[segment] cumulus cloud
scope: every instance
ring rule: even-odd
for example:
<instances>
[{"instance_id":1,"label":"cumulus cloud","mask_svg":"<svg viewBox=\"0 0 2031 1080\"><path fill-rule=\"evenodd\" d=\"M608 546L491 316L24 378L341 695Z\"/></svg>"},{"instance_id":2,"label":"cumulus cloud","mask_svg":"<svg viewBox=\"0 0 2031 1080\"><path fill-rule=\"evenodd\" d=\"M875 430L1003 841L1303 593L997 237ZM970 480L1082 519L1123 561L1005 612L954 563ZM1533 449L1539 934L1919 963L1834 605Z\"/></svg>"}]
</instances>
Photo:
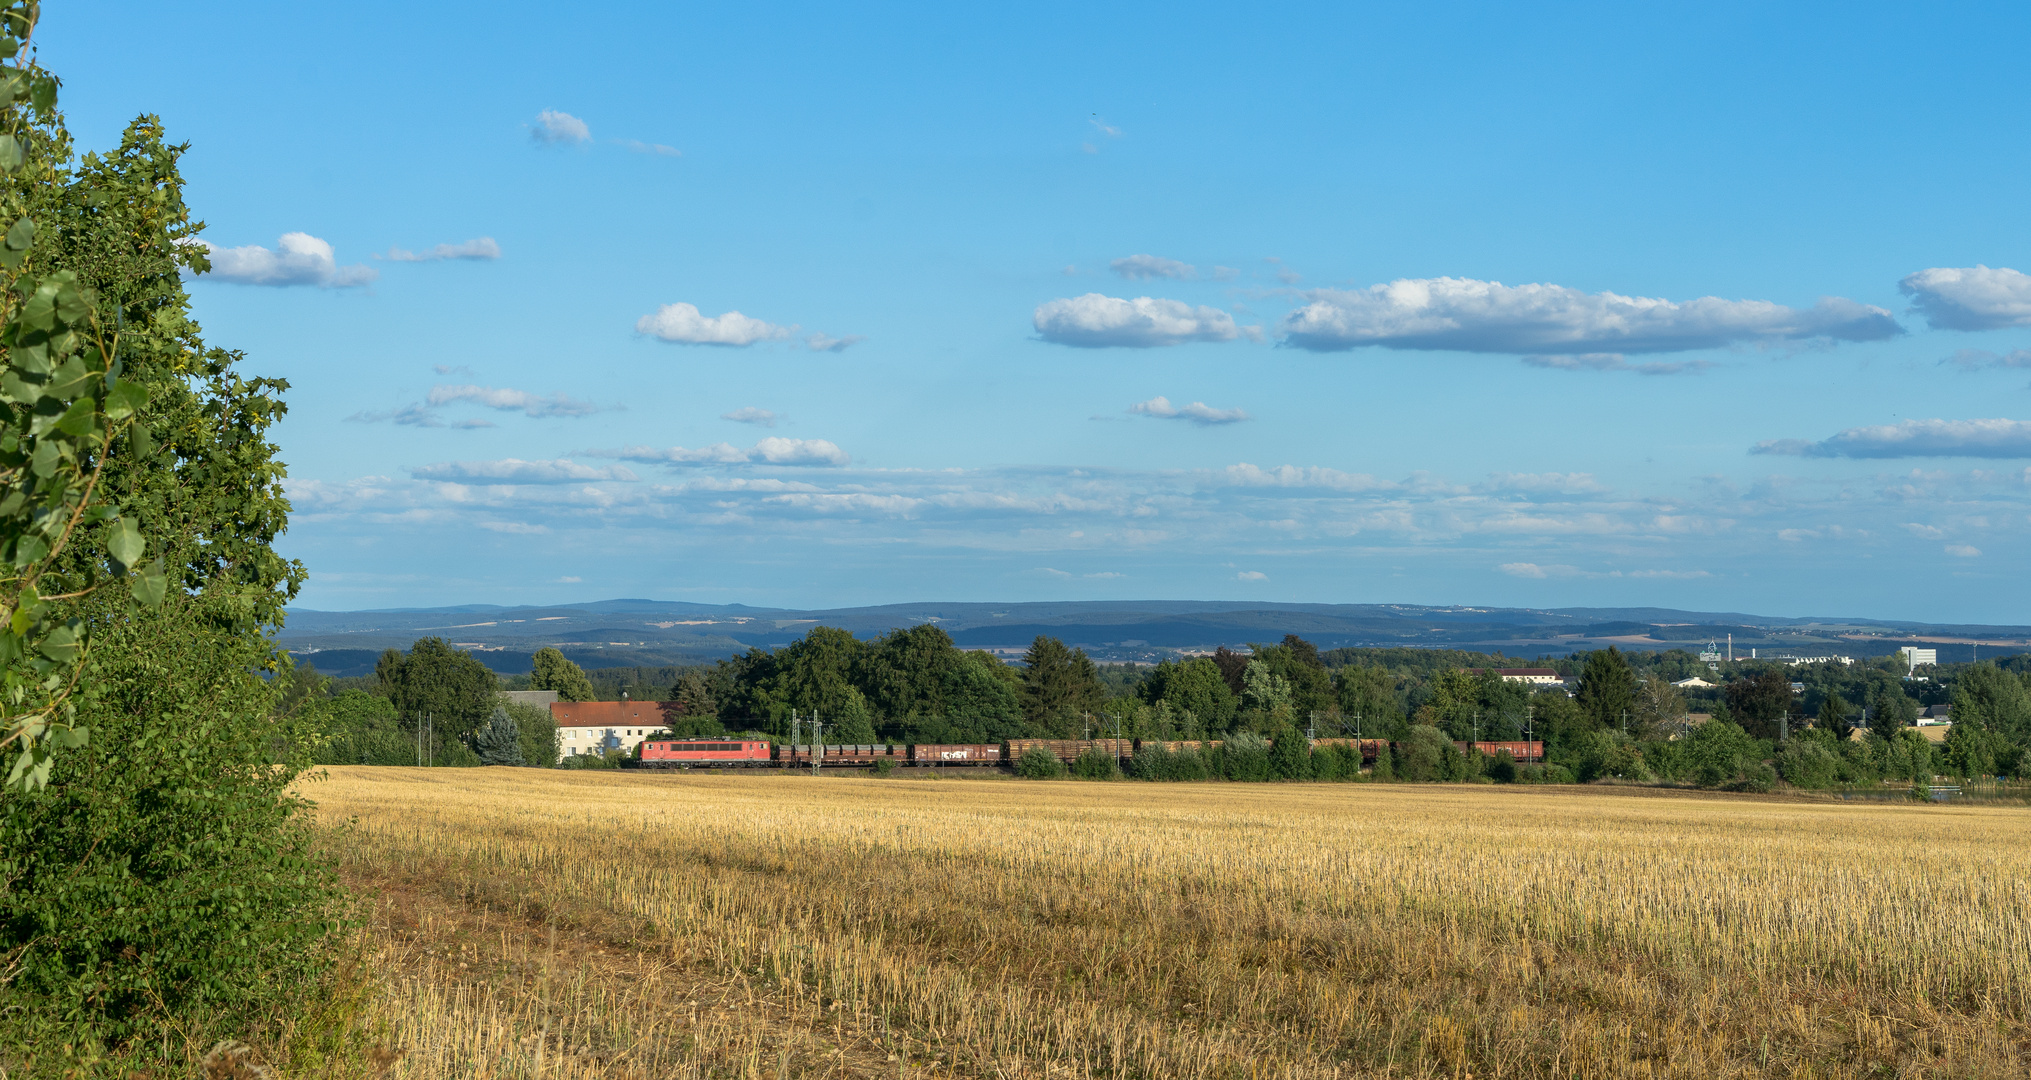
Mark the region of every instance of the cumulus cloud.
<instances>
[{"instance_id":1,"label":"cumulus cloud","mask_svg":"<svg viewBox=\"0 0 2031 1080\"><path fill-rule=\"evenodd\" d=\"M410 469L411 475L421 480L479 485L556 484L607 481L635 481L638 477L623 466L592 467L565 459L528 461L513 458L491 461L470 461L437 463Z\"/></svg>"},{"instance_id":2,"label":"cumulus cloud","mask_svg":"<svg viewBox=\"0 0 2031 1080\"><path fill-rule=\"evenodd\" d=\"M660 306L655 313L641 317L635 327L636 331L671 343L733 347L745 347L759 342L784 339L794 335L795 327L774 324L733 311L707 318L693 304L680 302Z\"/></svg>"},{"instance_id":3,"label":"cumulus cloud","mask_svg":"<svg viewBox=\"0 0 2031 1080\"><path fill-rule=\"evenodd\" d=\"M588 456L611 457L638 463L677 465L751 464L823 466L842 466L849 463L850 457L832 442L818 439L808 440L772 436L761 439L755 446L743 449L724 442L700 448L635 446L616 450L596 450L582 451Z\"/></svg>"},{"instance_id":4,"label":"cumulus cloud","mask_svg":"<svg viewBox=\"0 0 2031 1080\"><path fill-rule=\"evenodd\" d=\"M1933 329L1976 331L2031 325L2031 276L2012 269L1978 265L1971 268L1929 268L1909 275L1899 282L1900 291L1912 299L1912 310L1923 315Z\"/></svg>"},{"instance_id":5,"label":"cumulus cloud","mask_svg":"<svg viewBox=\"0 0 2031 1080\"><path fill-rule=\"evenodd\" d=\"M545 109L539 113L531 130L532 137L538 142L551 145L565 144L572 145L582 145L591 141L592 137L589 127L584 121L570 114L552 109Z\"/></svg>"},{"instance_id":6,"label":"cumulus cloud","mask_svg":"<svg viewBox=\"0 0 2031 1080\"><path fill-rule=\"evenodd\" d=\"M1146 297L1122 299L1091 292L1080 297L1052 300L1037 307L1033 314L1033 325L1044 341L1087 348L1168 346L1197 341L1222 342L1245 336L1259 341L1259 327L1238 327L1229 313L1208 306L1195 306L1179 301Z\"/></svg>"},{"instance_id":7,"label":"cumulus cloud","mask_svg":"<svg viewBox=\"0 0 2031 1080\"><path fill-rule=\"evenodd\" d=\"M1498 567L1498 571L1511 576L1530 579L1544 579L1550 576L1551 572L1536 563L1524 562L1512 562L1502 564ZM1553 569L1567 569L1561 567Z\"/></svg>"},{"instance_id":8,"label":"cumulus cloud","mask_svg":"<svg viewBox=\"0 0 2031 1080\"><path fill-rule=\"evenodd\" d=\"M773 429L779 418L777 414L770 410L748 406L721 415L721 419Z\"/></svg>"},{"instance_id":9,"label":"cumulus cloud","mask_svg":"<svg viewBox=\"0 0 2031 1080\"><path fill-rule=\"evenodd\" d=\"M1897 424L1850 428L1819 442L1797 439L1767 440L1750 449L1752 454L1810 457L1884 458L1943 457L2031 458L2031 422L2002 419L1946 420L1907 420Z\"/></svg>"},{"instance_id":10,"label":"cumulus cloud","mask_svg":"<svg viewBox=\"0 0 2031 1080\"><path fill-rule=\"evenodd\" d=\"M378 279L378 271L367 265L342 266L337 263L332 244L302 231L281 235L274 251L258 244L224 249L198 238L191 241L205 248L212 269L203 278L249 285L272 286L309 285L330 288L340 288L366 285Z\"/></svg>"},{"instance_id":11,"label":"cumulus cloud","mask_svg":"<svg viewBox=\"0 0 2031 1080\"><path fill-rule=\"evenodd\" d=\"M1512 286L1467 278L1401 279L1357 290L1318 289L1304 295L1308 303L1285 316L1280 327L1287 343L1312 351L1337 351L1366 346L1421 350L1444 350L1574 358L1573 366L1610 367L1621 354L1671 352L1733 345L1827 338L1854 341L1880 340L1903 332L1888 311L1841 298L1825 298L1807 310L1769 302L1708 297L1682 302L1581 291L1551 284Z\"/></svg>"},{"instance_id":12,"label":"cumulus cloud","mask_svg":"<svg viewBox=\"0 0 2031 1080\"><path fill-rule=\"evenodd\" d=\"M1173 406L1165 396L1159 396L1134 404L1128 409L1130 413L1161 419L1173 419L1186 420L1201 426L1221 425L1252 419L1245 411L1238 408L1230 409L1215 409L1202 402L1194 402L1181 408Z\"/></svg>"},{"instance_id":13,"label":"cumulus cloud","mask_svg":"<svg viewBox=\"0 0 2031 1080\"><path fill-rule=\"evenodd\" d=\"M1268 580L1268 575L1262 571L1239 571L1235 576L1237 580L1245 582L1259 582Z\"/></svg>"},{"instance_id":14,"label":"cumulus cloud","mask_svg":"<svg viewBox=\"0 0 2031 1080\"><path fill-rule=\"evenodd\" d=\"M1177 280L1191 280L1197 277L1196 267L1179 261L1146 254L1138 254L1112 261L1109 266L1118 276L1130 280L1168 279Z\"/></svg>"},{"instance_id":15,"label":"cumulus cloud","mask_svg":"<svg viewBox=\"0 0 2031 1080\"><path fill-rule=\"evenodd\" d=\"M813 351L838 353L865 340L864 336L850 335L842 337L834 337L820 333L814 333L806 339L806 346Z\"/></svg>"},{"instance_id":16,"label":"cumulus cloud","mask_svg":"<svg viewBox=\"0 0 2031 1080\"><path fill-rule=\"evenodd\" d=\"M1944 546L1944 553L1961 558L1974 558L1982 555L1981 550L1971 545L1963 544L1952 544Z\"/></svg>"},{"instance_id":17,"label":"cumulus cloud","mask_svg":"<svg viewBox=\"0 0 2031 1080\"><path fill-rule=\"evenodd\" d=\"M393 246L385 255L375 256L389 261L414 263L449 260L493 260L501 257L501 250L497 242L490 237L482 237L459 244L441 243L430 249L419 253Z\"/></svg>"}]
</instances>

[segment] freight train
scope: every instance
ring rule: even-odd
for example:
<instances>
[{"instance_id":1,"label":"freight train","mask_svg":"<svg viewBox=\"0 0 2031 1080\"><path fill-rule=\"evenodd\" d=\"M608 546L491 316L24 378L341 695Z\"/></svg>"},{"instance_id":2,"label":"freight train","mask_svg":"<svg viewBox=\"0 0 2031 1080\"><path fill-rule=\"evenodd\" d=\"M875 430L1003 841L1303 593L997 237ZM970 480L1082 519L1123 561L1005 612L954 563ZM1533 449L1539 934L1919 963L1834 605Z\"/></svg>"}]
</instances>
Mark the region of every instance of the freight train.
<instances>
[{"instance_id":1,"label":"freight train","mask_svg":"<svg viewBox=\"0 0 2031 1080\"><path fill-rule=\"evenodd\" d=\"M659 770L679 770L699 767L778 768L819 765L829 767L871 767L884 760L899 766L932 767L997 767L1013 763L1030 749L1043 749L1069 764L1091 750L1128 762L1142 749L1160 746L1172 753L1220 745L1219 739L1207 742L1116 739L1076 740L1017 739L995 744L775 744L761 739L662 739L644 740L639 760L626 760L625 767ZM1464 754L1474 749L1491 756L1506 750L1519 764L1543 762L1542 741L1456 741L1455 746ZM1356 746L1365 764L1373 763L1392 742L1372 739L1311 739L1314 749L1330 745Z\"/></svg>"}]
</instances>

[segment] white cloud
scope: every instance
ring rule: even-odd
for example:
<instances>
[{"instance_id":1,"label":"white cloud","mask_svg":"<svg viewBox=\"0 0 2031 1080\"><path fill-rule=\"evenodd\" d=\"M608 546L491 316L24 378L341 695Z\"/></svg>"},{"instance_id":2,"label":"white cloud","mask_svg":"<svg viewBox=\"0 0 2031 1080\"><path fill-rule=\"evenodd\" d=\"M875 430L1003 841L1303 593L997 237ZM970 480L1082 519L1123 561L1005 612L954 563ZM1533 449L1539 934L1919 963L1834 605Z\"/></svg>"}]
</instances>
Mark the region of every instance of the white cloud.
<instances>
[{"instance_id":1,"label":"white cloud","mask_svg":"<svg viewBox=\"0 0 2031 1080\"><path fill-rule=\"evenodd\" d=\"M1044 341L1080 347L1149 347L1175 345L1195 341L1224 342L1243 336L1259 341L1259 327L1237 327L1231 315L1219 309L1172 300L1143 297L1125 300L1093 292L1079 297L1053 300L1036 307L1032 323Z\"/></svg>"},{"instance_id":2,"label":"white cloud","mask_svg":"<svg viewBox=\"0 0 2031 1080\"><path fill-rule=\"evenodd\" d=\"M206 249L212 269L203 278L250 285L275 286L311 285L329 288L341 288L365 285L378 279L378 271L367 265L340 266L336 261L333 247L329 242L302 232L282 234L275 250L256 245L223 249L199 238L193 241Z\"/></svg>"},{"instance_id":3,"label":"white cloud","mask_svg":"<svg viewBox=\"0 0 2031 1080\"><path fill-rule=\"evenodd\" d=\"M1527 562L1512 562L1501 564L1498 568L1499 572L1512 576L1531 579L1543 579L1550 576L1549 572L1538 564Z\"/></svg>"},{"instance_id":4,"label":"white cloud","mask_svg":"<svg viewBox=\"0 0 2031 1080\"><path fill-rule=\"evenodd\" d=\"M2031 349L2020 348L2004 354L1978 349L1959 349L1951 356L1939 361L1942 365L1951 364L1965 371L1974 371L1986 368L1999 369L2031 367Z\"/></svg>"},{"instance_id":5,"label":"white cloud","mask_svg":"<svg viewBox=\"0 0 2031 1080\"><path fill-rule=\"evenodd\" d=\"M562 576L555 579L554 583L563 584L578 584L583 582L583 578L579 576Z\"/></svg>"},{"instance_id":6,"label":"white cloud","mask_svg":"<svg viewBox=\"0 0 2031 1080\"><path fill-rule=\"evenodd\" d=\"M839 353L865 340L864 336L850 335L842 337L834 337L820 333L814 333L806 339L807 346L814 351Z\"/></svg>"},{"instance_id":7,"label":"white cloud","mask_svg":"<svg viewBox=\"0 0 2031 1080\"><path fill-rule=\"evenodd\" d=\"M1965 544L1951 544L1944 547L1944 552L1952 556L1962 558L1974 558L1982 555L1981 550L1973 546Z\"/></svg>"},{"instance_id":8,"label":"white cloud","mask_svg":"<svg viewBox=\"0 0 2031 1080\"><path fill-rule=\"evenodd\" d=\"M472 461L436 463L411 469L411 474L420 480L479 485L558 484L594 481L636 481L636 475L623 466L591 467L565 459L528 461L509 458L492 461Z\"/></svg>"},{"instance_id":9,"label":"white cloud","mask_svg":"<svg viewBox=\"0 0 2031 1080\"><path fill-rule=\"evenodd\" d=\"M1258 571L1242 571L1235 574L1236 580L1247 582L1259 582L1268 580L1268 574Z\"/></svg>"},{"instance_id":10,"label":"white cloud","mask_svg":"<svg viewBox=\"0 0 2031 1080\"><path fill-rule=\"evenodd\" d=\"M1245 411L1238 408L1230 409L1215 409L1202 402L1193 402L1181 408L1173 406L1165 396L1158 396L1146 401L1137 403L1128 408L1130 413L1161 419L1178 419L1187 420L1201 426L1221 425L1252 419Z\"/></svg>"},{"instance_id":11,"label":"white cloud","mask_svg":"<svg viewBox=\"0 0 2031 1080\"><path fill-rule=\"evenodd\" d=\"M707 318L692 304L680 302L660 306L655 313L641 317L634 327L638 333L652 335L664 341L685 344L743 347L764 341L786 339L795 332L795 326L782 326L746 316L736 310Z\"/></svg>"},{"instance_id":12,"label":"white cloud","mask_svg":"<svg viewBox=\"0 0 2031 1080\"><path fill-rule=\"evenodd\" d=\"M1168 279L1177 280L1191 280L1197 277L1196 268L1180 261L1144 254L1138 254L1111 261L1110 268L1120 277L1131 280Z\"/></svg>"},{"instance_id":13,"label":"white cloud","mask_svg":"<svg viewBox=\"0 0 2031 1080\"><path fill-rule=\"evenodd\" d=\"M1811 457L1882 458L1944 457L2031 458L2031 422L2002 419L1950 420L1907 420L1898 424L1851 428L1818 442L1796 439L1767 440L1752 447L1751 454Z\"/></svg>"},{"instance_id":14,"label":"white cloud","mask_svg":"<svg viewBox=\"0 0 2031 1080\"><path fill-rule=\"evenodd\" d=\"M410 251L394 246L384 255L376 257L396 262L424 262L448 260L493 260L501 257L501 250L497 242L490 237L482 237L459 244L441 243L432 248L420 253Z\"/></svg>"},{"instance_id":15,"label":"white cloud","mask_svg":"<svg viewBox=\"0 0 2031 1080\"><path fill-rule=\"evenodd\" d=\"M538 114L535 125L531 130L532 136L536 141L547 144L563 144L580 145L590 142L592 137L588 125L582 120L570 114L552 109L546 109Z\"/></svg>"},{"instance_id":16,"label":"white cloud","mask_svg":"<svg viewBox=\"0 0 2031 1080\"><path fill-rule=\"evenodd\" d=\"M1523 356L1524 363L1538 367L1563 370L1630 371L1645 375L1667 375L1701 372L1715 366L1711 361L1697 360L1664 362L1654 361L1631 364L1622 354L1589 354L1569 355Z\"/></svg>"},{"instance_id":17,"label":"white cloud","mask_svg":"<svg viewBox=\"0 0 2031 1080\"><path fill-rule=\"evenodd\" d=\"M600 410L591 402L571 398L560 391L546 396L509 388L494 388L475 385L439 385L432 388L427 399L427 405L433 408L460 402L468 402L503 411L519 411L531 417L585 416Z\"/></svg>"},{"instance_id":18,"label":"white cloud","mask_svg":"<svg viewBox=\"0 0 2031 1080\"><path fill-rule=\"evenodd\" d=\"M2031 325L2031 276L2012 269L1978 265L1971 268L1929 268L1909 275L1899 282L1900 291L1912 298L1913 310L1925 316L1929 325L1936 329L1975 331Z\"/></svg>"},{"instance_id":19,"label":"white cloud","mask_svg":"<svg viewBox=\"0 0 2031 1080\"><path fill-rule=\"evenodd\" d=\"M618 144L624 146L632 152L656 156L675 157L682 157L682 150L663 144L642 142L638 140L630 139L626 140L616 140Z\"/></svg>"},{"instance_id":20,"label":"white cloud","mask_svg":"<svg viewBox=\"0 0 2031 1080\"><path fill-rule=\"evenodd\" d=\"M1314 351L1337 351L1366 346L1585 358L1589 354L1656 353L1720 347L1733 344L1828 338L1859 341L1884 339L1902 332L1888 311L1839 298L1825 298L1808 310L1762 301L1732 301L1709 297L1683 302L1582 291L1546 283L1512 287L1468 278L1401 279L1357 290L1319 289L1306 294L1307 303L1284 317L1280 328L1288 344ZM1604 359L1573 366L1609 366Z\"/></svg>"},{"instance_id":21,"label":"white cloud","mask_svg":"<svg viewBox=\"0 0 2031 1080\"><path fill-rule=\"evenodd\" d=\"M550 531L546 526L524 522L488 520L477 522L478 527L493 532L516 535L533 535L546 534Z\"/></svg>"},{"instance_id":22,"label":"white cloud","mask_svg":"<svg viewBox=\"0 0 2031 1080\"><path fill-rule=\"evenodd\" d=\"M1517 473L1490 473L1489 490L1530 494L1554 494L1571 495L1600 493L1609 490L1590 473L1561 473L1552 472L1535 474Z\"/></svg>"},{"instance_id":23,"label":"white cloud","mask_svg":"<svg viewBox=\"0 0 2031 1080\"><path fill-rule=\"evenodd\" d=\"M1228 485L1248 487L1318 488L1331 490L1361 492L1396 487L1366 474L1354 474L1324 467L1305 467L1286 465L1266 470L1251 464L1243 463L1227 467L1219 475Z\"/></svg>"},{"instance_id":24,"label":"white cloud","mask_svg":"<svg viewBox=\"0 0 2031 1080\"><path fill-rule=\"evenodd\" d=\"M776 426L779 415L770 410L748 406L721 415L721 419L768 428Z\"/></svg>"},{"instance_id":25,"label":"white cloud","mask_svg":"<svg viewBox=\"0 0 2031 1080\"><path fill-rule=\"evenodd\" d=\"M614 450L594 450L582 452L589 456L612 457L639 463L678 465L745 464L843 466L850 462L849 456L832 442L818 439L808 440L771 436L762 439L754 447L743 449L724 442L698 448L671 447L666 449L638 446Z\"/></svg>"},{"instance_id":26,"label":"white cloud","mask_svg":"<svg viewBox=\"0 0 2031 1080\"><path fill-rule=\"evenodd\" d=\"M1101 134L1109 138L1120 138L1123 134L1122 129L1107 122L1096 114L1089 118L1089 123Z\"/></svg>"}]
</instances>

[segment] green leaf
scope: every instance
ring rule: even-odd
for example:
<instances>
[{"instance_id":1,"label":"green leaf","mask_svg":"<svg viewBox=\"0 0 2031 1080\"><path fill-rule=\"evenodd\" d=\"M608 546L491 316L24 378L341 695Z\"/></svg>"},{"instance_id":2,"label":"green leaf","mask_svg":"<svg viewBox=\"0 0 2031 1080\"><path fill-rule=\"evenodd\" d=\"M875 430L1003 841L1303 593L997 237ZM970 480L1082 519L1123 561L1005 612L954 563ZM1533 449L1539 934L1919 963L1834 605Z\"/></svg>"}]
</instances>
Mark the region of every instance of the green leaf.
<instances>
[{"instance_id":1,"label":"green leaf","mask_svg":"<svg viewBox=\"0 0 2031 1080\"><path fill-rule=\"evenodd\" d=\"M19 536L15 546L15 566L26 567L44 558L50 552L47 543L37 536L30 534Z\"/></svg>"},{"instance_id":2,"label":"green leaf","mask_svg":"<svg viewBox=\"0 0 2031 1080\"><path fill-rule=\"evenodd\" d=\"M20 167L25 158L20 144L12 135L0 133L0 171L10 172Z\"/></svg>"},{"instance_id":3,"label":"green leaf","mask_svg":"<svg viewBox=\"0 0 2031 1080\"><path fill-rule=\"evenodd\" d=\"M144 607L152 610L160 605L166 594L167 580L161 559L157 559L142 568L131 580L131 591L134 599Z\"/></svg>"},{"instance_id":4,"label":"green leaf","mask_svg":"<svg viewBox=\"0 0 2031 1080\"><path fill-rule=\"evenodd\" d=\"M23 323L31 328L51 332L55 326L57 288L51 283L44 282L23 306L20 318ZM0 133L0 146L6 145L10 137Z\"/></svg>"},{"instance_id":5,"label":"green leaf","mask_svg":"<svg viewBox=\"0 0 2031 1080\"><path fill-rule=\"evenodd\" d=\"M131 566L137 563L145 548L145 542L135 522L128 518L122 518L113 530L108 542L108 549L115 559L125 566Z\"/></svg>"},{"instance_id":6,"label":"green leaf","mask_svg":"<svg viewBox=\"0 0 2031 1080\"><path fill-rule=\"evenodd\" d=\"M88 397L78 399L55 425L56 430L75 437L85 436L93 430L97 416L97 403Z\"/></svg>"},{"instance_id":7,"label":"green leaf","mask_svg":"<svg viewBox=\"0 0 2031 1080\"><path fill-rule=\"evenodd\" d=\"M45 76L35 80L30 93L32 103L37 110L46 112L54 107L57 99L58 85L54 78Z\"/></svg>"},{"instance_id":8,"label":"green leaf","mask_svg":"<svg viewBox=\"0 0 2031 1080\"><path fill-rule=\"evenodd\" d=\"M121 421L138 412L146 406L149 395L146 385L130 380L119 382L106 396L105 409L107 417L114 421ZM137 453L145 455L149 451L142 448L142 441L145 436L145 429L137 428L134 436ZM4 377L0 377L0 392L4 392L5 384Z\"/></svg>"},{"instance_id":9,"label":"green leaf","mask_svg":"<svg viewBox=\"0 0 2031 1080\"><path fill-rule=\"evenodd\" d=\"M155 445L152 433L147 427L137 424L131 429L129 436L133 454L138 459L144 459L153 456L155 449ZM109 415L111 411L109 406Z\"/></svg>"},{"instance_id":10,"label":"green leaf","mask_svg":"<svg viewBox=\"0 0 2031 1080\"><path fill-rule=\"evenodd\" d=\"M30 470L35 476L46 478L54 474L59 462L59 448L53 441L39 441L30 457Z\"/></svg>"},{"instance_id":11,"label":"green leaf","mask_svg":"<svg viewBox=\"0 0 2031 1080\"><path fill-rule=\"evenodd\" d=\"M57 314L66 324L74 325L80 322L91 310L90 299L85 292L68 283L57 294Z\"/></svg>"},{"instance_id":12,"label":"green leaf","mask_svg":"<svg viewBox=\"0 0 2031 1080\"><path fill-rule=\"evenodd\" d=\"M5 247L16 250L27 250L32 244L36 235L36 226L31 219L24 217L11 226L5 236Z\"/></svg>"},{"instance_id":13,"label":"green leaf","mask_svg":"<svg viewBox=\"0 0 2031 1080\"><path fill-rule=\"evenodd\" d=\"M62 663L73 662L83 647L77 627L71 624L66 624L51 631L38 645L39 651L52 660Z\"/></svg>"},{"instance_id":14,"label":"green leaf","mask_svg":"<svg viewBox=\"0 0 2031 1080\"><path fill-rule=\"evenodd\" d=\"M74 397L83 391L86 383L94 377L94 373L83 363L75 357L60 365L49 377L44 391L60 398L68 399Z\"/></svg>"}]
</instances>

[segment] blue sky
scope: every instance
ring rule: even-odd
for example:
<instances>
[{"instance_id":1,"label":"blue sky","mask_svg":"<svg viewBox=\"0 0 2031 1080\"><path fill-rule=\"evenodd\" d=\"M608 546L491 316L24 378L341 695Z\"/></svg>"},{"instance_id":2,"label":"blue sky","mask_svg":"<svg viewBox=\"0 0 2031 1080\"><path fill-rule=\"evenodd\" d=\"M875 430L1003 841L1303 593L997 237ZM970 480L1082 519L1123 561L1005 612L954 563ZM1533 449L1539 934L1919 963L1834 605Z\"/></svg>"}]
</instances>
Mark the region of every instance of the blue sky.
<instances>
[{"instance_id":1,"label":"blue sky","mask_svg":"<svg viewBox=\"0 0 2031 1080\"><path fill-rule=\"evenodd\" d=\"M293 385L281 442L296 510L283 547L312 568L302 606L340 608L639 597L811 607L913 600L1183 598L1520 605L1661 605L1705 610L2021 622L2031 511L2031 288L2021 43L2031 17L2020 5L1588 5L980 6L347 5L51 3L37 37L81 147L105 147L142 110L192 145L183 167L216 269L190 286L207 337Z\"/></svg>"}]
</instances>

